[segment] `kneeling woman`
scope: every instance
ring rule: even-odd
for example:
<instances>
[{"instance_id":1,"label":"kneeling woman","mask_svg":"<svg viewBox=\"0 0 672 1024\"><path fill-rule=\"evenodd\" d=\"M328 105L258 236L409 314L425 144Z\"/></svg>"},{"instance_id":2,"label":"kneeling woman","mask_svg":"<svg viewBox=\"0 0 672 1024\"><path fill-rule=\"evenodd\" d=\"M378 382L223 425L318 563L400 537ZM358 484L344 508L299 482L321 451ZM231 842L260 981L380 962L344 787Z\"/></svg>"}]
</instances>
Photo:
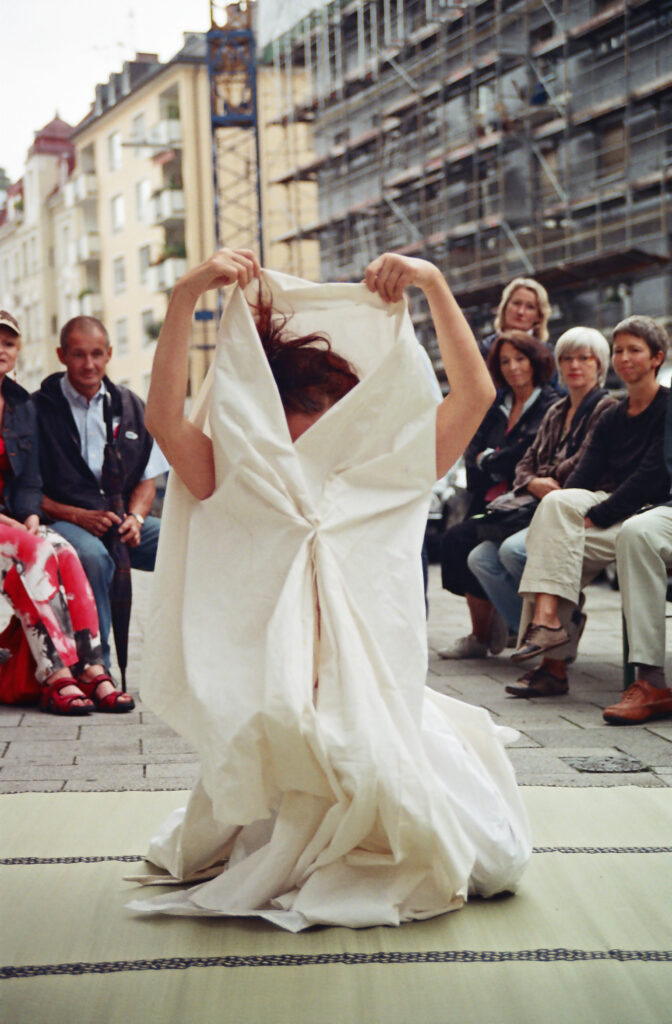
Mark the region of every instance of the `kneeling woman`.
<instances>
[{"instance_id":1,"label":"kneeling woman","mask_svg":"<svg viewBox=\"0 0 672 1024\"><path fill-rule=\"evenodd\" d=\"M34 408L27 392L7 376L14 368L20 347L19 325L11 314L0 311L0 544L0 586L20 623L35 663L35 678L41 686L40 702L44 711L65 715L84 715L95 709L110 712L131 711L135 704L130 695L117 692L104 668L95 602L88 580L73 548L55 531L40 526L39 519L42 498L37 449L38 442Z\"/></svg>"},{"instance_id":2,"label":"kneeling woman","mask_svg":"<svg viewBox=\"0 0 672 1024\"><path fill-rule=\"evenodd\" d=\"M251 252L224 250L188 274L173 291L156 353L146 419L176 471L167 494L144 673L143 699L197 747L202 776L185 809L176 810L150 845L149 859L182 882L210 878L197 888L131 904L138 911L182 914L259 915L293 931L317 923L365 926L431 916L460 906L470 892L485 895L515 887L530 853L527 822L503 743L512 733L498 730L484 710L461 704L426 688L427 644L420 553L432 485L459 456L493 398L494 388L469 328L440 272L429 263L388 254L370 264L365 284L319 286L267 272L258 288L261 271ZM236 283L247 288L248 305L238 287L229 292L214 365L189 422L183 417L190 322L197 299L210 288ZM405 304L400 301L407 285L420 286L428 300L452 391L437 409Z\"/></svg>"}]
</instances>

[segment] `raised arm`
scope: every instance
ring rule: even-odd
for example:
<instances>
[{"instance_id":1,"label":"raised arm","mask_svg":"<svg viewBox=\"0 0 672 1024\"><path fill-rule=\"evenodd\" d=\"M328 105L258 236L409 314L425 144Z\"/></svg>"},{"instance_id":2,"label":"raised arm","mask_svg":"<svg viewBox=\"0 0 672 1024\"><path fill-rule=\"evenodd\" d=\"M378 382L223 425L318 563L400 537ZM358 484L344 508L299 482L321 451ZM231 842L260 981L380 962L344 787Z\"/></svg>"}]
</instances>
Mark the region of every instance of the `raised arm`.
<instances>
[{"instance_id":1,"label":"raised arm","mask_svg":"<svg viewBox=\"0 0 672 1024\"><path fill-rule=\"evenodd\" d=\"M191 323L197 301L206 291L235 283L244 287L261 272L259 264L252 251L223 249L187 273L173 288L154 358L151 381L146 408L146 425L166 456L171 465L194 496L203 500L211 495L215 485L214 460L211 440L184 416L188 377L188 352Z\"/></svg>"},{"instance_id":2,"label":"raised arm","mask_svg":"<svg viewBox=\"0 0 672 1024\"><path fill-rule=\"evenodd\" d=\"M436 463L437 477L443 476L464 451L494 399L496 392L489 373L468 324L439 269L429 262L388 252L370 263L365 274L365 283L371 291L378 292L385 301L395 302L400 300L406 287L413 285L422 289L428 302L445 370L450 386L450 393L437 408L436 431Z\"/></svg>"}]
</instances>

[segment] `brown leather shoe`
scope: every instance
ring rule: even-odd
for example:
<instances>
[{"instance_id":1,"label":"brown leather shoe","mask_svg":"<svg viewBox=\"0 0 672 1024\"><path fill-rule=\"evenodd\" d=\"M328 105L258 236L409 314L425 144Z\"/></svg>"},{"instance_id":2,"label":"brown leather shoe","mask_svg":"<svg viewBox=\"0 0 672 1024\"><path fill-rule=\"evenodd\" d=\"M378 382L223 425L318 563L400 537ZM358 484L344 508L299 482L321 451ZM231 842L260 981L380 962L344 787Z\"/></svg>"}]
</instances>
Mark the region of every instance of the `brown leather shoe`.
<instances>
[{"instance_id":1,"label":"brown leather shoe","mask_svg":"<svg viewBox=\"0 0 672 1024\"><path fill-rule=\"evenodd\" d=\"M509 685L505 687L505 691L512 696L525 698L563 695L568 692L568 682L566 677L559 678L541 667L539 667L524 674L517 682L523 685Z\"/></svg>"},{"instance_id":2,"label":"brown leather shoe","mask_svg":"<svg viewBox=\"0 0 672 1024\"><path fill-rule=\"evenodd\" d=\"M569 639L567 631L561 626L554 628L534 623L530 623L527 627L520 646L511 657L511 661L515 663L524 661L566 644Z\"/></svg>"},{"instance_id":3,"label":"brown leather shoe","mask_svg":"<svg viewBox=\"0 0 672 1024\"><path fill-rule=\"evenodd\" d=\"M637 679L624 693L619 702L604 709L603 714L604 719L610 724L622 725L643 723L653 718L661 717L672 714L672 691L668 688L662 689L654 687L643 679Z\"/></svg>"}]
</instances>

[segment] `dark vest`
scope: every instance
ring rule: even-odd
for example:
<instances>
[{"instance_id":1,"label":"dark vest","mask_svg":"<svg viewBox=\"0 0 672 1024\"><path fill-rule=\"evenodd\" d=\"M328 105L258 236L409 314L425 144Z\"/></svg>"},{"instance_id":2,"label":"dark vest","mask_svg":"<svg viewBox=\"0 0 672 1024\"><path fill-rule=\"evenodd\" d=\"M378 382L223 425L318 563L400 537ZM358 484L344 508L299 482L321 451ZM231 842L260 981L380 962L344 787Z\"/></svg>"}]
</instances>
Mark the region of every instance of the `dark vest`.
<instances>
[{"instance_id":1,"label":"dark vest","mask_svg":"<svg viewBox=\"0 0 672 1024\"><path fill-rule=\"evenodd\" d=\"M108 506L107 498L81 454L79 433L69 405L62 391L60 382L64 373L55 373L46 378L33 398L37 410L40 442L40 465L45 496L61 503L89 509L102 509ZM144 404L139 397L125 387L115 385L105 376L105 384L111 396L112 415L121 419L116 442L122 456L126 474L123 493L127 505L130 495L142 478L154 442L144 424Z\"/></svg>"}]
</instances>

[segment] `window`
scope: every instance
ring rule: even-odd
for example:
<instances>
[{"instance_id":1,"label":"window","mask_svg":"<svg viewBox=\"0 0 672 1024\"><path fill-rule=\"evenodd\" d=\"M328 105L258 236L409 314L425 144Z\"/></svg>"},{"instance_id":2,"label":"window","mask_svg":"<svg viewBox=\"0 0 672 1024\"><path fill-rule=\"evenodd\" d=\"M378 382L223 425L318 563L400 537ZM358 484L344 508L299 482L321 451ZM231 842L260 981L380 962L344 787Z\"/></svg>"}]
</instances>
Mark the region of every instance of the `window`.
<instances>
[{"instance_id":1,"label":"window","mask_svg":"<svg viewBox=\"0 0 672 1024\"><path fill-rule=\"evenodd\" d=\"M115 335L116 355L127 355L129 346L128 329L128 322L127 318L120 318L115 321Z\"/></svg>"},{"instance_id":2,"label":"window","mask_svg":"<svg viewBox=\"0 0 672 1024\"><path fill-rule=\"evenodd\" d=\"M116 294L124 292L126 285L125 264L124 257L118 257L113 260L112 269L113 267L113 289Z\"/></svg>"},{"instance_id":3,"label":"window","mask_svg":"<svg viewBox=\"0 0 672 1024\"><path fill-rule=\"evenodd\" d=\"M152 309L142 311L141 316L141 330L142 342L144 346L147 346L156 340L154 314Z\"/></svg>"},{"instance_id":4,"label":"window","mask_svg":"<svg viewBox=\"0 0 672 1024\"><path fill-rule=\"evenodd\" d=\"M135 196L136 220L141 222L149 220L151 187L149 179L144 179L135 183Z\"/></svg>"},{"instance_id":5,"label":"window","mask_svg":"<svg viewBox=\"0 0 672 1024\"><path fill-rule=\"evenodd\" d=\"M61 265L66 265L72 261L70 251L70 231L69 226L65 225L61 231L61 248L60 259Z\"/></svg>"},{"instance_id":6,"label":"window","mask_svg":"<svg viewBox=\"0 0 672 1024\"><path fill-rule=\"evenodd\" d=\"M133 140L144 141L147 137L145 112L142 112L132 119L131 126L131 136ZM134 149L134 154L136 157L142 155L141 147L137 145Z\"/></svg>"},{"instance_id":7,"label":"window","mask_svg":"<svg viewBox=\"0 0 672 1024\"><path fill-rule=\"evenodd\" d=\"M107 146L108 170L114 171L121 167L122 159L121 132L116 131L107 136Z\"/></svg>"},{"instance_id":8,"label":"window","mask_svg":"<svg viewBox=\"0 0 672 1024\"><path fill-rule=\"evenodd\" d=\"M150 256L150 245L144 245L138 249L139 267L139 279L141 284L147 284L149 276Z\"/></svg>"},{"instance_id":9,"label":"window","mask_svg":"<svg viewBox=\"0 0 672 1024\"><path fill-rule=\"evenodd\" d=\"M113 232L119 232L123 230L124 226L124 198L122 194L118 194L111 198L111 224Z\"/></svg>"}]
</instances>

